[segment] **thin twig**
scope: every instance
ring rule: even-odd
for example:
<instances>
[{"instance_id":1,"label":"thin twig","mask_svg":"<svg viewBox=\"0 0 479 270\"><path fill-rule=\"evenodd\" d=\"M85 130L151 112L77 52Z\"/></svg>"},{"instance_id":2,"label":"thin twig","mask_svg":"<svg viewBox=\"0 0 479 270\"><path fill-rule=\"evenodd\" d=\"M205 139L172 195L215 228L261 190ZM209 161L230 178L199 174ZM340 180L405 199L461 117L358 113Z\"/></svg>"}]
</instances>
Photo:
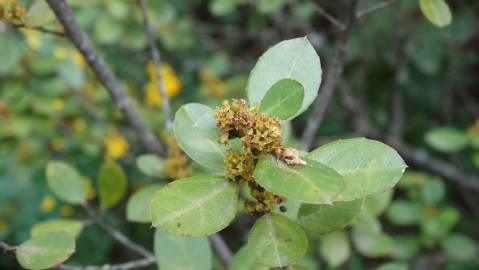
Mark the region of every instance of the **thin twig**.
<instances>
[{"instance_id":1,"label":"thin twig","mask_svg":"<svg viewBox=\"0 0 479 270\"><path fill-rule=\"evenodd\" d=\"M154 257L150 257L152 258L148 258L136 260L124 263L118 264L112 264L114 265L107 264L99 266L74 266L66 265L64 264L57 267L56 269L61 270L127 270L147 267L156 263L156 261Z\"/></svg>"},{"instance_id":2,"label":"thin twig","mask_svg":"<svg viewBox=\"0 0 479 270\"><path fill-rule=\"evenodd\" d=\"M146 258L151 258L155 256L152 253L143 247L135 243L119 231L115 229L103 221L101 217L88 205L84 205L85 210L92 221L97 224L107 233L114 239L129 249L142 256Z\"/></svg>"},{"instance_id":3,"label":"thin twig","mask_svg":"<svg viewBox=\"0 0 479 270\"><path fill-rule=\"evenodd\" d=\"M401 138L403 128L404 124L404 108L402 91L402 78L405 71L405 51L404 47L406 40L405 36L401 33L397 33L398 38L397 45L394 67L394 74L393 83L391 89L391 115L389 131L389 136L395 139Z\"/></svg>"},{"instance_id":4,"label":"thin twig","mask_svg":"<svg viewBox=\"0 0 479 270\"><path fill-rule=\"evenodd\" d=\"M315 138L316 132L322 122L328 104L332 95L340 80L343 68L352 27L355 23L355 17L357 4L358 0L352 0L352 2L347 21L345 30L341 32L338 50L336 54L332 60L324 83L320 89L318 96L315 101L313 111L308 119L306 127L301 138L301 148L306 151L310 148Z\"/></svg>"},{"instance_id":5,"label":"thin twig","mask_svg":"<svg viewBox=\"0 0 479 270\"><path fill-rule=\"evenodd\" d=\"M320 5L318 1L314 1L314 5L317 12L326 19L332 24L340 30L343 31L346 29L346 25L345 25L328 12Z\"/></svg>"},{"instance_id":6,"label":"thin twig","mask_svg":"<svg viewBox=\"0 0 479 270\"><path fill-rule=\"evenodd\" d=\"M227 267L231 264L233 256L231 251L221 236L217 233L212 235L208 236L208 238L215 252L224 265Z\"/></svg>"},{"instance_id":7,"label":"thin twig","mask_svg":"<svg viewBox=\"0 0 479 270\"><path fill-rule=\"evenodd\" d=\"M139 137L144 146L151 152L157 154L163 153L164 149L153 132L148 126L144 119L137 110L135 105L121 86L116 77L110 70L102 57L97 51L84 31L78 24L70 7L65 0L47 0L47 2L59 21L64 26L66 36L77 48L83 56L99 81L101 81L107 90L117 107L123 114L129 123L133 128Z\"/></svg>"},{"instance_id":8,"label":"thin twig","mask_svg":"<svg viewBox=\"0 0 479 270\"><path fill-rule=\"evenodd\" d=\"M150 52L153 62L156 73L157 80L156 81L158 91L161 98L163 107L163 111L165 115L165 125L167 130L171 131L172 127L172 119L169 99L166 93L165 85L160 70L161 60L161 56L158 48L155 43L154 33L151 26L149 22L145 0L138 0L139 4L141 8L143 19L144 30L149 42Z\"/></svg>"},{"instance_id":9,"label":"thin twig","mask_svg":"<svg viewBox=\"0 0 479 270\"><path fill-rule=\"evenodd\" d=\"M357 131L360 135L382 140L398 151L401 156L405 159L407 164L413 164L426 170L442 177L450 182L479 193L479 179L476 175L470 174L451 164L431 156L424 150L415 148L396 138L387 138L378 130L377 130L369 120L358 100L351 95L347 93L348 99L343 95L342 104L350 113L354 120Z\"/></svg>"},{"instance_id":10,"label":"thin twig","mask_svg":"<svg viewBox=\"0 0 479 270\"><path fill-rule=\"evenodd\" d=\"M356 16L356 17L358 20L363 18L371 14L380 10L388 7L395 3L398 0L387 0L376 4L370 5L370 6L363 9L357 11Z\"/></svg>"},{"instance_id":11,"label":"thin twig","mask_svg":"<svg viewBox=\"0 0 479 270\"><path fill-rule=\"evenodd\" d=\"M28 26L24 24L11 24L13 27L18 28L22 28L31 30L35 30L43 33L50 34L55 36L64 38L65 37L65 33L63 32L47 29L43 27L39 26Z\"/></svg>"},{"instance_id":12,"label":"thin twig","mask_svg":"<svg viewBox=\"0 0 479 270\"><path fill-rule=\"evenodd\" d=\"M15 247L11 246L6 243L2 241L0 241L0 250L1 250L5 253L14 253L16 249Z\"/></svg>"}]
</instances>

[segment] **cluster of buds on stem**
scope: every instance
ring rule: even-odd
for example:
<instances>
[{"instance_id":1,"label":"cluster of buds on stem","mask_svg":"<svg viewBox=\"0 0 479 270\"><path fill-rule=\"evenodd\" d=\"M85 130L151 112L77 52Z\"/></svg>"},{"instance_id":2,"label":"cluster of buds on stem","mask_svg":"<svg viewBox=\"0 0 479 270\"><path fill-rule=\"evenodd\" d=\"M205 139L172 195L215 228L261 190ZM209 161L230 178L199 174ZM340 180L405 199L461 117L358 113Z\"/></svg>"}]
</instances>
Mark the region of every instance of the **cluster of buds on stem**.
<instances>
[{"instance_id":1,"label":"cluster of buds on stem","mask_svg":"<svg viewBox=\"0 0 479 270\"><path fill-rule=\"evenodd\" d=\"M26 9L24 5L18 3L17 4L15 0L6 0L1 2L0 5L0 19L2 19L9 22L17 24L23 23L25 19L26 15Z\"/></svg>"},{"instance_id":2,"label":"cluster of buds on stem","mask_svg":"<svg viewBox=\"0 0 479 270\"><path fill-rule=\"evenodd\" d=\"M225 163L225 174L228 179L237 182L243 181L247 183L250 191L251 196L257 201L245 201L245 212L251 214L256 212L261 213L270 212L278 204L284 202L284 198L274 194L265 190L256 183L253 176L254 170L260 156L264 154L279 155L285 159L282 159L290 165L300 164L294 157L291 159L291 150L286 150L283 146L281 130L281 123L280 119L260 113L258 105L248 108L244 100L233 99L223 101L221 106L217 107L215 111L215 118L218 128L222 133L220 143L227 144L229 140L240 138L242 145L241 151L235 150L229 150L224 157ZM288 155L293 162L289 163L285 157L284 153L288 153Z\"/></svg>"}]
</instances>

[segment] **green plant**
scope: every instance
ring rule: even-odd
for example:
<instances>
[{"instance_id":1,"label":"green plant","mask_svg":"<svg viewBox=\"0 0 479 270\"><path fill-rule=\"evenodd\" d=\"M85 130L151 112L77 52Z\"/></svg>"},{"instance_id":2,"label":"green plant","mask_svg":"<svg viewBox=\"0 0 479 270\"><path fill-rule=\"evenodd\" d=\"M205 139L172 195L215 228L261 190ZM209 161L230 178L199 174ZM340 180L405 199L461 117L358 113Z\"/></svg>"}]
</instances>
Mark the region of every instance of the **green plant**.
<instances>
[{"instance_id":1,"label":"green plant","mask_svg":"<svg viewBox=\"0 0 479 270\"><path fill-rule=\"evenodd\" d=\"M182 236L205 236L220 231L230 224L238 211L238 202L244 199L243 211L248 214L256 213L262 215L251 229L248 239L248 247L257 262L269 267L291 266L305 254L307 247L307 238L304 230L323 234L337 230L347 225L361 210L364 198L369 195L381 193L394 187L407 167L396 151L380 142L362 138L341 140L326 144L308 153L288 147L283 143L281 126L300 114L313 102L320 83L321 73L318 56L306 38L298 38L281 42L264 53L250 74L247 91L250 106L243 100L227 100L215 109L195 103L182 106L175 115L174 130L179 145L190 158L210 170L209 174L195 175L175 181L161 188L152 195L150 205L151 220L154 227ZM299 214L293 214L294 209L283 205L285 200L299 210ZM247 186L246 194L239 194L243 185Z\"/></svg>"}]
</instances>

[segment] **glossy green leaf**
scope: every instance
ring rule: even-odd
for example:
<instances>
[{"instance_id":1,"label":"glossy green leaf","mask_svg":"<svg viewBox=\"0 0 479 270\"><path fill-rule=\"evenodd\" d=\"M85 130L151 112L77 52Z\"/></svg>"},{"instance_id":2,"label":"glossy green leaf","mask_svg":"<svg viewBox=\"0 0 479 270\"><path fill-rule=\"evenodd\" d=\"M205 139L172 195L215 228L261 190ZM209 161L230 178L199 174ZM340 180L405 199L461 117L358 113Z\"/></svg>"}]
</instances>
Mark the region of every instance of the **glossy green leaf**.
<instances>
[{"instance_id":1,"label":"glossy green leaf","mask_svg":"<svg viewBox=\"0 0 479 270\"><path fill-rule=\"evenodd\" d=\"M238 187L234 184L220 176L193 176L195 177L184 178L170 183L153 194L150 203L150 210L153 226L160 229L164 229L174 234L192 236L200 236L212 234L228 226L235 216L238 202Z\"/></svg>"},{"instance_id":2,"label":"glossy green leaf","mask_svg":"<svg viewBox=\"0 0 479 270\"><path fill-rule=\"evenodd\" d=\"M450 260L457 261L466 261L470 260L477 259L478 253L478 249L474 240L464 235L460 234L451 234L440 243L447 256Z\"/></svg>"},{"instance_id":3,"label":"glossy green leaf","mask_svg":"<svg viewBox=\"0 0 479 270\"><path fill-rule=\"evenodd\" d=\"M41 222L34 225L31 230L31 236L36 237L42 234L57 231L63 231L67 233L70 237L74 239L78 237L81 232L83 228L83 222L78 220L68 219L53 219Z\"/></svg>"},{"instance_id":4,"label":"glossy green leaf","mask_svg":"<svg viewBox=\"0 0 479 270\"><path fill-rule=\"evenodd\" d=\"M285 120L293 116L301 107L304 96L304 87L298 81L289 79L284 79L273 84L264 97L261 101L260 107L260 111L272 117L277 117L283 120Z\"/></svg>"},{"instance_id":5,"label":"glossy green leaf","mask_svg":"<svg viewBox=\"0 0 479 270\"><path fill-rule=\"evenodd\" d=\"M327 235L321 238L320 246L319 247L319 251L320 255L324 258L328 265L334 268L342 264L347 261L351 254L351 249L347 235L342 231L337 231Z\"/></svg>"},{"instance_id":6,"label":"glossy green leaf","mask_svg":"<svg viewBox=\"0 0 479 270\"><path fill-rule=\"evenodd\" d=\"M125 174L121 166L114 162L107 162L100 167L99 180L99 191L100 205L102 209L108 209L116 205L124 196L126 192L127 188L127 179Z\"/></svg>"},{"instance_id":7,"label":"glossy green leaf","mask_svg":"<svg viewBox=\"0 0 479 270\"><path fill-rule=\"evenodd\" d=\"M223 170L224 166L223 157L227 149L223 144L217 143L221 134L216 127L216 123L214 117L214 113L212 109L204 105L194 103L190 103L182 106L176 113L174 124L174 133L179 145L188 156L198 163L208 168L219 170Z\"/></svg>"},{"instance_id":8,"label":"glossy green leaf","mask_svg":"<svg viewBox=\"0 0 479 270\"><path fill-rule=\"evenodd\" d=\"M232 270L269 270L269 268L256 263L256 259L251 252L249 247L245 244L234 256L231 265L229 269Z\"/></svg>"},{"instance_id":9,"label":"glossy green leaf","mask_svg":"<svg viewBox=\"0 0 479 270\"><path fill-rule=\"evenodd\" d=\"M301 207L298 216L298 223L307 230L320 234L326 234L343 228L352 222L352 221L360 212L362 208L363 199L353 200L355 201L341 202L336 202L331 205L326 205L304 204Z\"/></svg>"},{"instance_id":10,"label":"glossy green leaf","mask_svg":"<svg viewBox=\"0 0 479 270\"><path fill-rule=\"evenodd\" d=\"M129 199L127 204L126 215L127 220L130 221L144 223L151 223L150 210L150 200L152 195L164 185L160 184L152 184L142 188L138 191L133 194Z\"/></svg>"},{"instance_id":11,"label":"glossy green leaf","mask_svg":"<svg viewBox=\"0 0 479 270\"><path fill-rule=\"evenodd\" d=\"M64 162L58 161L51 161L47 163L46 174L48 185L55 195L59 197L63 201L73 204L84 204L86 201L86 192L84 187L81 182L80 174L76 170L75 168L68 164Z\"/></svg>"},{"instance_id":12,"label":"glossy green leaf","mask_svg":"<svg viewBox=\"0 0 479 270\"><path fill-rule=\"evenodd\" d=\"M346 183L346 189L335 199L343 201L349 201L369 195L383 192L393 187L399 180L407 167L403 160L395 150L388 146L378 141L361 138L356 138L352 139L340 140L326 144L316 149L306 156L330 167L342 175Z\"/></svg>"},{"instance_id":13,"label":"glossy green leaf","mask_svg":"<svg viewBox=\"0 0 479 270\"><path fill-rule=\"evenodd\" d=\"M462 132L456 129L449 127L439 127L428 131L425 136L425 140L428 145L434 149L443 152L448 153L452 153L460 151L465 148L468 142L466 135Z\"/></svg>"},{"instance_id":14,"label":"glossy green leaf","mask_svg":"<svg viewBox=\"0 0 479 270\"><path fill-rule=\"evenodd\" d=\"M289 218L293 220L297 220L299 211L302 204L299 202L291 199L287 199L286 201L280 204L275 205L277 206L273 209L273 212L280 213L281 213Z\"/></svg>"},{"instance_id":15,"label":"glossy green leaf","mask_svg":"<svg viewBox=\"0 0 479 270\"><path fill-rule=\"evenodd\" d=\"M439 27L443 27L449 25L452 20L452 16L450 8L445 0L420 0L419 2L421 11L428 20L435 25Z\"/></svg>"},{"instance_id":16,"label":"glossy green leaf","mask_svg":"<svg viewBox=\"0 0 479 270\"><path fill-rule=\"evenodd\" d=\"M248 237L248 245L251 249L251 251L256 258L257 262L266 266L272 267L287 266L299 260L305 254L308 245L308 241L304 232L296 223L283 215L274 213L264 215L256 221L251 230Z\"/></svg>"},{"instance_id":17,"label":"glossy green leaf","mask_svg":"<svg viewBox=\"0 0 479 270\"><path fill-rule=\"evenodd\" d=\"M267 190L276 194L290 198L300 202L308 203L331 204L339 193L344 189L344 182L341 176L332 169L313 160L309 159L304 159L307 165L297 165L291 166L281 161L277 161L272 155L266 155L261 157L257 164L254 174L257 183Z\"/></svg>"},{"instance_id":18,"label":"glossy green leaf","mask_svg":"<svg viewBox=\"0 0 479 270\"><path fill-rule=\"evenodd\" d=\"M408 270L407 264L403 263L402 263L388 262L390 263L385 263L380 265L376 270Z\"/></svg>"},{"instance_id":19,"label":"glossy green leaf","mask_svg":"<svg viewBox=\"0 0 479 270\"><path fill-rule=\"evenodd\" d=\"M394 243L392 238L388 235L382 232L380 223L376 218L370 215L361 215L358 219L358 223L355 223L352 232L352 238L354 245L359 253L367 257L381 257L389 254L394 247Z\"/></svg>"},{"instance_id":20,"label":"glossy green leaf","mask_svg":"<svg viewBox=\"0 0 479 270\"><path fill-rule=\"evenodd\" d=\"M268 91L277 81L284 79L292 79L297 81L303 85L304 89L304 97L301 108L291 118L306 110L315 99L321 82L321 75L322 73L320 59L315 50L306 37L283 41L268 49L259 59L251 73L246 87L248 99L251 104L260 104Z\"/></svg>"},{"instance_id":21,"label":"glossy green leaf","mask_svg":"<svg viewBox=\"0 0 479 270\"><path fill-rule=\"evenodd\" d=\"M44 25L55 18L55 16L52 11L49 7L46 1L40 0L36 0L30 7L27 13L25 24L30 27L42 26Z\"/></svg>"},{"instance_id":22,"label":"glossy green leaf","mask_svg":"<svg viewBox=\"0 0 479 270\"><path fill-rule=\"evenodd\" d=\"M391 205L386 214L391 223L397 225L413 225L417 223L419 219L422 214L422 210L420 205L414 202L403 200L395 200Z\"/></svg>"},{"instance_id":23,"label":"glossy green leaf","mask_svg":"<svg viewBox=\"0 0 479 270\"><path fill-rule=\"evenodd\" d=\"M146 175L152 177L164 177L163 168L163 160L156 155L152 154L145 154L140 156L136 159L136 164L139 170Z\"/></svg>"},{"instance_id":24,"label":"glossy green leaf","mask_svg":"<svg viewBox=\"0 0 479 270\"><path fill-rule=\"evenodd\" d=\"M160 269L165 270L210 270L212 267L212 252L208 241L206 237L190 237L174 235L164 231L156 230L154 238L154 251L157 262Z\"/></svg>"},{"instance_id":25,"label":"glossy green leaf","mask_svg":"<svg viewBox=\"0 0 479 270\"><path fill-rule=\"evenodd\" d=\"M75 250L75 241L65 232L59 231L42 234L27 241L22 244L17 248L16 253L17 259L21 266L27 269L37 270L50 268L60 264L69 258Z\"/></svg>"}]
</instances>

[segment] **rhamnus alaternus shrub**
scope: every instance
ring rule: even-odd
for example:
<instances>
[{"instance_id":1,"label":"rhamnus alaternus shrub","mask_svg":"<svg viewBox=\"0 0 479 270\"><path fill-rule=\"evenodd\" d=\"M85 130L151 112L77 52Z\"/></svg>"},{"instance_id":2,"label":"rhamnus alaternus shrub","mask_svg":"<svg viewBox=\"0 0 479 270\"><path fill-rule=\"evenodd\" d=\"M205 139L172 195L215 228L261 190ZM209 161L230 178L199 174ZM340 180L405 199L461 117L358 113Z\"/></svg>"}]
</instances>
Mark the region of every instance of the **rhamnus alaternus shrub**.
<instances>
[{"instance_id":1,"label":"rhamnus alaternus shrub","mask_svg":"<svg viewBox=\"0 0 479 270\"><path fill-rule=\"evenodd\" d=\"M322 146L308 153L300 151L285 144L281 127L306 110L316 97L321 81L321 66L319 56L305 37L280 42L262 55L250 75L247 86L247 101L242 99L225 100L215 108L195 103L183 105L176 113L174 123L174 134L180 147L190 158L209 170L209 174L195 175L174 181L161 188L149 191L151 221L154 227L174 234L188 236L203 236L215 233L228 226L239 212L260 215L249 234L247 248L255 263L268 267L291 266L305 254L308 244L306 233L325 234L344 228L361 211L365 196L382 193L394 187L407 166L395 150L380 142L363 138L339 140Z\"/></svg>"}]
</instances>

